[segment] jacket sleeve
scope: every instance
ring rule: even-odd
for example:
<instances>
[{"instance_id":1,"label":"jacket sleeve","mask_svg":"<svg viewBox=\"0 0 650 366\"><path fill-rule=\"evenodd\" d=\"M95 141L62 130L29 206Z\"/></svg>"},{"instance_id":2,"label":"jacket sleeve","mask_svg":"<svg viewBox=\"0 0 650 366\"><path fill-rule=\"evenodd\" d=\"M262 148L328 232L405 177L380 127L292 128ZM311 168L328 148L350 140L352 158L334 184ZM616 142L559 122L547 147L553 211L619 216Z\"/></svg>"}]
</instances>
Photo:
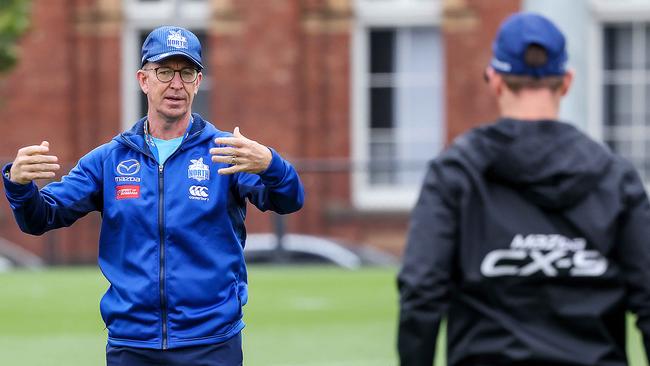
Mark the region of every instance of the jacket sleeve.
<instances>
[{"instance_id":1,"label":"jacket sleeve","mask_svg":"<svg viewBox=\"0 0 650 366\"><path fill-rule=\"evenodd\" d=\"M100 209L101 203L101 161L97 149L82 158L72 170L58 182L50 183L40 190L33 182L23 185L13 183L3 174L5 193L18 225L23 232L35 235L40 235L52 229L69 226L89 212ZM3 171L10 169L10 164L4 167Z\"/></svg>"},{"instance_id":2,"label":"jacket sleeve","mask_svg":"<svg viewBox=\"0 0 650 366\"><path fill-rule=\"evenodd\" d=\"M303 206L304 198L304 189L299 177L293 166L286 161L274 150L270 149L272 153L272 159L268 168L264 171L257 174L242 173L237 175L236 179L239 198L243 200L246 198L258 208L262 211L271 210L281 214L287 214L297 211Z\"/></svg>"},{"instance_id":3,"label":"jacket sleeve","mask_svg":"<svg viewBox=\"0 0 650 366\"><path fill-rule=\"evenodd\" d=\"M637 326L642 334L646 355L650 355L650 207L644 187L637 173L630 167L629 171L623 182L623 193L626 198L626 208L620 220L618 250L618 257L622 270L628 294L628 307L637 317Z\"/></svg>"},{"instance_id":4,"label":"jacket sleeve","mask_svg":"<svg viewBox=\"0 0 650 366\"><path fill-rule=\"evenodd\" d=\"M412 213L402 267L398 275L398 285L400 297L400 306L397 343L400 362L401 366L431 366L435 356L436 339L441 321L447 310L455 248L457 221L452 202L446 201L443 186L436 171L434 164L427 174L417 203Z\"/></svg>"}]
</instances>

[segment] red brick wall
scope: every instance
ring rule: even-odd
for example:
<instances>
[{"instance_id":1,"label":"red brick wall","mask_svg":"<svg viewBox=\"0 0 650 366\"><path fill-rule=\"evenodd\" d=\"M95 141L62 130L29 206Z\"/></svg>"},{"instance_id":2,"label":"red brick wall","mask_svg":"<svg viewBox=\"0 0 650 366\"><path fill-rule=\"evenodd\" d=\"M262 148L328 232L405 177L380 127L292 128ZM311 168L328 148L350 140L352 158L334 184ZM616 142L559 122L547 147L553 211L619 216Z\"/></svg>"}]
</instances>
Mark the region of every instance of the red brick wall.
<instances>
[{"instance_id":1,"label":"red brick wall","mask_svg":"<svg viewBox=\"0 0 650 366\"><path fill-rule=\"evenodd\" d=\"M349 202L348 174L327 174L308 172L300 162L306 159L347 158L349 154L349 74L350 42L349 25L350 7L332 5L327 1L274 0L261 2L248 0L231 2L232 6L217 12L212 31L212 67L216 87L213 114L220 128L229 130L238 124L245 135L275 148L299 168L307 194L306 205L300 214L288 216L290 231L326 234L330 229L323 220L323 208L337 201ZM261 213L251 209L247 219L247 227L253 231L268 231L272 229L271 215Z\"/></svg>"},{"instance_id":2,"label":"red brick wall","mask_svg":"<svg viewBox=\"0 0 650 366\"><path fill-rule=\"evenodd\" d=\"M470 128L495 119L498 114L496 103L490 94L482 78L482 74L491 57L491 44L499 25L509 14L521 10L521 0L446 0L443 27L443 38L445 43L446 83L446 91L447 135L450 140Z\"/></svg>"},{"instance_id":3,"label":"red brick wall","mask_svg":"<svg viewBox=\"0 0 650 366\"><path fill-rule=\"evenodd\" d=\"M233 1L231 7L224 16L230 16L234 29L228 30L219 24L219 18L215 22L215 28L212 34L212 69L216 90L214 96L213 122L222 130L231 130L237 125L245 136L271 146L287 157L300 155L299 133L301 126L301 85L300 8L297 0L278 0L262 1L247 0L243 1ZM255 231L270 231L269 215L259 215L252 207L247 218L247 229Z\"/></svg>"},{"instance_id":4,"label":"red brick wall","mask_svg":"<svg viewBox=\"0 0 650 366\"><path fill-rule=\"evenodd\" d=\"M38 144L43 140L49 140L52 147L62 160L71 159L71 149L69 142L69 129L61 123L71 117L71 106L66 100L70 98L71 82L71 71L67 64L70 47L68 40L70 29L66 24L70 16L66 1L60 0L49 1L49 6L45 7L45 0L34 2L32 10L32 27L22 41L22 50L21 61L13 72L0 78L0 118L2 122L3 142L0 146L0 154L5 162L14 158L17 148L30 144ZM44 238L28 237L19 233L9 210L6 200L2 199L0 203L2 210L0 221L3 236L12 241L21 243L29 250L41 254L46 250L48 241L56 239L54 234L49 234Z\"/></svg>"},{"instance_id":5,"label":"red brick wall","mask_svg":"<svg viewBox=\"0 0 650 366\"><path fill-rule=\"evenodd\" d=\"M214 85L211 116L219 129L230 130L239 125L244 135L275 148L298 167L306 189L306 205L300 213L288 217L289 231L336 237L359 243L369 243L395 253L401 252L409 213L359 212L350 203L350 177L345 165L329 164L325 170L304 163L308 161L337 161L345 163L350 156L350 122L351 35L354 18L352 0L215 0L208 34L210 67ZM18 147L48 139L54 152L67 164L65 171L83 154L114 136L120 130L121 2L117 0L34 0L31 29L22 41L22 60L15 70L0 78L0 118L3 134L0 155L4 161L12 160ZM443 32L445 42L447 131L450 139L474 125L495 118L496 108L481 79L481 74L490 57L490 43L499 23L508 13L518 10L521 0L444 0ZM55 231L38 238L19 233L5 199L0 199L0 235L23 245L29 250L58 262L95 262L100 215L93 214L67 229ZM247 223L250 232L273 230L272 214L258 212L251 206Z\"/></svg>"},{"instance_id":6,"label":"red brick wall","mask_svg":"<svg viewBox=\"0 0 650 366\"><path fill-rule=\"evenodd\" d=\"M31 27L21 41L21 60L17 67L8 74L0 76L0 118L2 122L3 142L0 146L0 156L3 162L11 161L19 147L39 143L43 140L49 140L52 151L64 164L61 172L66 172L79 157L115 134L119 126L119 72L120 64L119 27L106 27L105 15L98 11L94 0L35 0L32 4ZM17 228L5 199L0 201L0 235L14 242L19 243L29 250L58 262L92 262L96 259L98 215L92 214L76 223L72 228L48 233L38 238L21 233Z\"/></svg>"},{"instance_id":7,"label":"red brick wall","mask_svg":"<svg viewBox=\"0 0 650 366\"><path fill-rule=\"evenodd\" d=\"M296 220L300 225L299 229L315 234L337 236L336 228L328 223L326 214L331 207L349 205L350 197L349 175L344 171L326 171L303 163L307 161L323 161L327 159L346 160L350 153L350 70L352 10L347 4L335 4L325 1L305 1L301 27L302 31L303 67L301 71L304 90L301 103L302 117L301 138L303 164L299 164L309 199L306 203L304 215Z\"/></svg>"},{"instance_id":8,"label":"red brick wall","mask_svg":"<svg viewBox=\"0 0 650 366\"><path fill-rule=\"evenodd\" d=\"M350 158L350 78L351 36L353 18L351 2L316 0L278 0L261 3L250 0L233 2L233 7L217 16L213 41L215 83L220 91L215 95L214 114L223 126L233 127L235 121L254 138L275 148L295 164L305 185L306 203L301 213L287 217L290 231L341 238L353 243L372 243L395 251L402 244L407 216L390 214L367 215L356 212L350 201L350 176L343 163L343 168L315 166L309 163L335 160L344 162ZM273 229L272 216L251 209L247 219L247 226L250 231L268 231Z\"/></svg>"}]
</instances>

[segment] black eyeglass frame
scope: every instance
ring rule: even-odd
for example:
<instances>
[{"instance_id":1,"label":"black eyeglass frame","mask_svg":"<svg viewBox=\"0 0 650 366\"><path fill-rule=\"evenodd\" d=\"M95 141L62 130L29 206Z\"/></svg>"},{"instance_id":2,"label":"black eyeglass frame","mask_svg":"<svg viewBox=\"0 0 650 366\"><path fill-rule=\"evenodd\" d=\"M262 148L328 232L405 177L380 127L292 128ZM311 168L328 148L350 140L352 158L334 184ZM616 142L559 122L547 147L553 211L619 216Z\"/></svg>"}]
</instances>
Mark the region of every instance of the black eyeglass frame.
<instances>
[{"instance_id":1,"label":"black eyeglass frame","mask_svg":"<svg viewBox=\"0 0 650 366\"><path fill-rule=\"evenodd\" d=\"M196 81L201 70L197 68L191 67L186 67L179 69L174 69L170 67L166 66L160 66L155 68L141 69L144 71L154 71L157 79L163 83L168 83L172 81L178 71L180 75L181 79L184 83L192 83ZM168 80L162 80L159 75L159 69L165 69L173 71L172 77ZM190 81L183 79L183 70L191 70L195 71L194 78Z\"/></svg>"}]
</instances>

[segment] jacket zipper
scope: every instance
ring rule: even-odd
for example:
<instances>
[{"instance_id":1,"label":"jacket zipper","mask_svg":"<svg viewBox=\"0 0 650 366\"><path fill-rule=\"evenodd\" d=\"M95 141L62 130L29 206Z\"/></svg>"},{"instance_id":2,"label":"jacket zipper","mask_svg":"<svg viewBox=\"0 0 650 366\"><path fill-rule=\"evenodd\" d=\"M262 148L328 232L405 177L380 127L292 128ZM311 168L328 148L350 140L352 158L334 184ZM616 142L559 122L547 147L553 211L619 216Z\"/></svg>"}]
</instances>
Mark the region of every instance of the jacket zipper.
<instances>
[{"instance_id":1,"label":"jacket zipper","mask_svg":"<svg viewBox=\"0 0 650 366\"><path fill-rule=\"evenodd\" d=\"M158 199L159 207L158 213L159 219L160 250L159 257L160 261L159 282L160 299L162 318L162 349L167 349L168 346L167 341L167 312L166 295L164 290L165 280L164 282L165 264L165 249L164 226L164 166L159 164L159 173L158 177L159 195Z\"/></svg>"},{"instance_id":2,"label":"jacket zipper","mask_svg":"<svg viewBox=\"0 0 650 366\"><path fill-rule=\"evenodd\" d=\"M165 250L164 227L164 165L159 164L158 173L158 186L159 190L158 201L159 206L158 215L158 223L160 242L159 256L160 260L159 267L159 290L162 319L162 349L164 350L168 348L167 309L167 304L165 290L165 283L164 279L165 269ZM123 140L129 145L139 151L157 161L152 155L148 154L140 149L136 145L132 143L124 136L122 136ZM196 132L187 138L185 142L190 140L199 135L203 130ZM179 148L170 155L167 160L168 161L183 147L179 145Z\"/></svg>"},{"instance_id":3,"label":"jacket zipper","mask_svg":"<svg viewBox=\"0 0 650 366\"><path fill-rule=\"evenodd\" d=\"M158 196L159 209L158 213L159 217L158 224L159 222L160 249L159 258L160 258L159 285L160 300L162 319L162 349L164 350L168 348L167 310L167 305L165 289L165 247L164 228L165 224L164 215L164 164L159 165L158 183L159 189L159 198ZM167 159L168 162L181 148L179 145L179 148L170 155ZM187 138L188 140L200 134L200 131Z\"/></svg>"}]
</instances>

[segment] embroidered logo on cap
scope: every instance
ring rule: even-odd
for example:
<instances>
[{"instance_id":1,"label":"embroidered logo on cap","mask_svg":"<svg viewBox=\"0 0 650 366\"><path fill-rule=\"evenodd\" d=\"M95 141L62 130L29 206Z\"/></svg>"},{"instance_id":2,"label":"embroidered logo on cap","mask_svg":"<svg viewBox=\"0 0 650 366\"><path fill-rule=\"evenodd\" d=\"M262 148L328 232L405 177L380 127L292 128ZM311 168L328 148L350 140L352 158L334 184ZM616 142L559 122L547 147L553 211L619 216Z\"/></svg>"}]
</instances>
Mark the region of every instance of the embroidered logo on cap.
<instances>
[{"instance_id":1,"label":"embroidered logo on cap","mask_svg":"<svg viewBox=\"0 0 650 366\"><path fill-rule=\"evenodd\" d=\"M181 34L181 30L177 30L177 31L170 30L167 39L167 46L179 49L188 49L188 45L187 38L185 37Z\"/></svg>"}]
</instances>

